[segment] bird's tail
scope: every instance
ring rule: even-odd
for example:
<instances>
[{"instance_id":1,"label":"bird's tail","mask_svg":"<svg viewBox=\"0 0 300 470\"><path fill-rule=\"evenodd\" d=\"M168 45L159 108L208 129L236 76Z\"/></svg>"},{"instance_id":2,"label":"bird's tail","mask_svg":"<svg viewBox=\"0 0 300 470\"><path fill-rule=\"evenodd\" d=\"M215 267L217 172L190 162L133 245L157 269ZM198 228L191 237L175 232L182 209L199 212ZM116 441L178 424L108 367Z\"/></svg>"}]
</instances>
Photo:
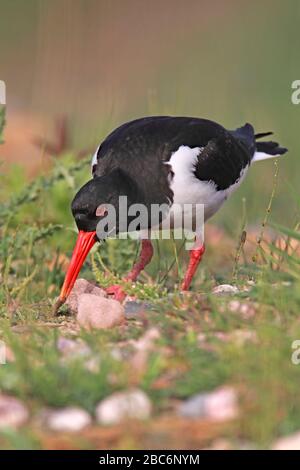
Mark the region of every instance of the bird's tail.
<instances>
[{"instance_id":1,"label":"bird's tail","mask_svg":"<svg viewBox=\"0 0 300 470\"><path fill-rule=\"evenodd\" d=\"M284 147L281 147L278 143L273 141L257 142L258 139L274 134L271 132L263 133L255 134L256 149L253 157L252 162L263 160L270 158L278 157L286 153L288 149Z\"/></svg>"},{"instance_id":2,"label":"bird's tail","mask_svg":"<svg viewBox=\"0 0 300 470\"><path fill-rule=\"evenodd\" d=\"M286 148L282 147L276 142L270 141L258 142L256 141L260 139L269 136L273 134L273 132L267 132L254 134L254 129L252 125L247 122L244 126L237 129L231 132L234 136L242 142L248 149L251 155L253 155L252 162L263 160L265 159L277 157L287 152Z\"/></svg>"}]
</instances>

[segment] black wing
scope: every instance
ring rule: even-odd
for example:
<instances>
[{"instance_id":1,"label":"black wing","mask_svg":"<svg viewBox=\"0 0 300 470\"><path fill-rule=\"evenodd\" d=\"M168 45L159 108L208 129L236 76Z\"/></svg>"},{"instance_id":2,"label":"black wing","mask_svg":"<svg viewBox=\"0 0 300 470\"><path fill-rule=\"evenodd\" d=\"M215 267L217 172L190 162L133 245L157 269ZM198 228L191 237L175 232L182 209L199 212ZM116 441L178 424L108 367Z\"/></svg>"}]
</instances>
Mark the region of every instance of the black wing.
<instances>
[{"instance_id":1,"label":"black wing","mask_svg":"<svg viewBox=\"0 0 300 470\"><path fill-rule=\"evenodd\" d=\"M155 187L155 193L159 195L159 200L167 185L168 165L162 165L169 160L174 152L182 145L202 148L195 170L195 174L198 179L205 181L214 181L218 189L225 189L237 181L243 168L250 163L252 156L246 146L228 131L217 123L205 119L181 117L155 116L138 119L122 125L112 132L102 143L97 154L97 164L94 169L94 176L100 176L108 173L116 168L120 168L136 180L140 181L140 185L152 193L151 188Z\"/></svg>"}]
</instances>

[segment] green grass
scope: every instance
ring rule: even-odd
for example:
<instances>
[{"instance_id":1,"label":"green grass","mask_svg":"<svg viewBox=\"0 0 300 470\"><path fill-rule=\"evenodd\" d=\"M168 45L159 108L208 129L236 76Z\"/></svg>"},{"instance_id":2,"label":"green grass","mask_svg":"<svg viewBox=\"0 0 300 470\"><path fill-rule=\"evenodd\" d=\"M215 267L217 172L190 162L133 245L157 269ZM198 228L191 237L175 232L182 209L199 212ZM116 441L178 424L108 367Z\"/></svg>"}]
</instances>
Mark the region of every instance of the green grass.
<instances>
[{"instance_id":1,"label":"green grass","mask_svg":"<svg viewBox=\"0 0 300 470\"><path fill-rule=\"evenodd\" d=\"M46 407L81 406L93 414L97 403L112 392L134 386L144 389L154 402L153 422L163 415L172 415L172 403L226 384L231 384L239 391L240 413L236 423L225 431L225 436L235 442L246 440L259 447L270 446L277 437L298 430L300 426L299 399L300 369L291 363L292 341L300 337L299 315L300 295L299 281L300 273L299 258L294 245L300 238L297 223L292 227L284 227L272 221L271 206L276 194L271 194L265 213L261 213L262 229L254 260L248 254L244 235L247 231L246 215L241 218L240 231L234 242L238 249L227 258L227 249L220 244L215 252L208 247L207 257L194 282L192 295L184 297L178 293L178 263L174 254L176 248L181 262L185 255L173 241L159 243L160 254L155 257L147 273L130 293L151 302L152 308L143 320L131 320L123 327L115 330L86 332L74 330L74 320L66 316L52 318L52 307L63 279L63 253L70 255L76 233L69 209L69 196L85 179L86 160L74 161L71 154L53 161L53 169L46 175L42 175L31 184L11 174L6 175L1 189L0 260L0 336L14 353L15 360L0 367L0 387L3 392L19 397L26 402L33 416ZM131 241L110 241L97 248L83 269L82 276L102 283L113 282L127 270L137 254L137 245ZM48 447L39 429L31 422L19 431L6 430L0 436L1 447L24 448ZM135 352L131 342L142 337L152 327L157 329L160 335L141 370L137 373L132 366ZM86 354L67 357L57 347L60 337L71 338L86 345ZM212 287L219 282L235 283L241 291L233 297L211 295ZM252 308L255 315L248 317L231 309L233 299ZM276 234L286 241L280 245L271 243L265 234L270 221ZM255 340L236 341L240 331L255 334ZM123 446L120 439L113 446ZM141 445L132 438L134 447ZM214 262L220 269L213 269ZM108 268L109 276L103 276Z\"/></svg>"}]
</instances>

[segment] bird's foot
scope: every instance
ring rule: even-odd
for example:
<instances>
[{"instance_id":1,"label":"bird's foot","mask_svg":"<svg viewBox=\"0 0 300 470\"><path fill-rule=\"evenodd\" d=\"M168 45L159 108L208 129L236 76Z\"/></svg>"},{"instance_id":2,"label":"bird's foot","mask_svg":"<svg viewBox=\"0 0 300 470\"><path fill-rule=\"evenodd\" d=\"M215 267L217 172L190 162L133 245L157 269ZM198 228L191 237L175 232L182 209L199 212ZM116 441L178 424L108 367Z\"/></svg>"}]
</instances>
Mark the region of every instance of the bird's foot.
<instances>
[{"instance_id":1,"label":"bird's foot","mask_svg":"<svg viewBox=\"0 0 300 470\"><path fill-rule=\"evenodd\" d=\"M127 295L125 291L123 286L117 285L114 285L107 287L105 290L107 294L115 300L120 301L118 302L123 302Z\"/></svg>"}]
</instances>

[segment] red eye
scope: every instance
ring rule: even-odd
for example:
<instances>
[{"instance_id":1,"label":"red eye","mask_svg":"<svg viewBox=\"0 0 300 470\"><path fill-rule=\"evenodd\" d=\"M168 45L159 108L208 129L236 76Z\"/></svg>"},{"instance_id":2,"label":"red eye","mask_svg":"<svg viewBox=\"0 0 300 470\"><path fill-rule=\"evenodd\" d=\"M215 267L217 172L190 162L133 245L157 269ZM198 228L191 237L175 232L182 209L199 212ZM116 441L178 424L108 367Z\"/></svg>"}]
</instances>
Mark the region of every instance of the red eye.
<instances>
[{"instance_id":1,"label":"red eye","mask_svg":"<svg viewBox=\"0 0 300 470\"><path fill-rule=\"evenodd\" d=\"M97 217L104 216L107 214L107 210L105 206L103 205L101 205L97 207L96 211L96 215Z\"/></svg>"}]
</instances>

